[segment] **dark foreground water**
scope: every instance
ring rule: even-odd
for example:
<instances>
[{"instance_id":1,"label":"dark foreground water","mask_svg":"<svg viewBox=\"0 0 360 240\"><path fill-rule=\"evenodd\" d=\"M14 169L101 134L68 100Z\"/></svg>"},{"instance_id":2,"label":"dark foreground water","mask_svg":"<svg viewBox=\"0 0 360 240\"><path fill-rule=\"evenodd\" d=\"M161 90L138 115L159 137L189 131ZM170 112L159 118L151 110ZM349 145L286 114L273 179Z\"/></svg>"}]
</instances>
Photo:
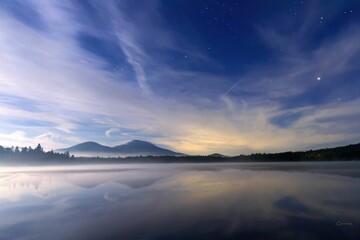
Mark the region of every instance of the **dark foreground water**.
<instances>
[{"instance_id":1,"label":"dark foreground water","mask_svg":"<svg viewBox=\"0 0 360 240\"><path fill-rule=\"evenodd\" d=\"M115 165L58 167L0 168L0 239L162 239L346 239L360 239L360 162L331 163L269 163L211 164Z\"/></svg>"}]
</instances>

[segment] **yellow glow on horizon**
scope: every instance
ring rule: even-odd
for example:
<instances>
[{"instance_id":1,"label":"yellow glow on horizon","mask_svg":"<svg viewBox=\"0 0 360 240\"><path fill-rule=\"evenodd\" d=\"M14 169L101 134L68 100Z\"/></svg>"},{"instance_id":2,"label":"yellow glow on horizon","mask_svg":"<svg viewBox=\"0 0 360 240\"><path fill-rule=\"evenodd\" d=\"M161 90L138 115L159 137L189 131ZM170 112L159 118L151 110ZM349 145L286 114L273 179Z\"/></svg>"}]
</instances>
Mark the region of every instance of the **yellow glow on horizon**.
<instances>
[{"instance_id":1,"label":"yellow glow on horizon","mask_svg":"<svg viewBox=\"0 0 360 240\"><path fill-rule=\"evenodd\" d=\"M203 127L193 128L188 131L183 131L183 135L170 141L158 141L160 143L171 147L177 151L189 154L200 155L210 154L216 152L232 155L236 155L253 152L269 152L269 149L275 149L275 151L301 150L302 147L320 142L333 142L341 137L338 135L334 135L321 136L323 135L315 136L308 132L304 131L298 131L286 129L272 129L268 125L266 131L253 131L241 132L235 129L229 128L216 129ZM293 145L297 142L302 144Z\"/></svg>"}]
</instances>

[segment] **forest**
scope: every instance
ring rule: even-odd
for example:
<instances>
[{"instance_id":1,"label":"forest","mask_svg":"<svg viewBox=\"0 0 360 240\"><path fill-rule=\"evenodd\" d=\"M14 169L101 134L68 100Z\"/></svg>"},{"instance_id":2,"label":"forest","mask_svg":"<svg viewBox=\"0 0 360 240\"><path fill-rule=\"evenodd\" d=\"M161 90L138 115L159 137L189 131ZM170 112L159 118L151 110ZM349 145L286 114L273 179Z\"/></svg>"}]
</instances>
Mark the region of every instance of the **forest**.
<instances>
[{"instance_id":1,"label":"forest","mask_svg":"<svg viewBox=\"0 0 360 240\"><path fill-rule=\"evenodd\" d=\"M45 152L40 143L34 148L30 147L6 147L0 146L0 162L34 162L39 161L43 162L50 161L59 161L75 159L73 155L71 157L69 152L62 153L54 152L53 150Z\"/></svg>"}]
</instances>

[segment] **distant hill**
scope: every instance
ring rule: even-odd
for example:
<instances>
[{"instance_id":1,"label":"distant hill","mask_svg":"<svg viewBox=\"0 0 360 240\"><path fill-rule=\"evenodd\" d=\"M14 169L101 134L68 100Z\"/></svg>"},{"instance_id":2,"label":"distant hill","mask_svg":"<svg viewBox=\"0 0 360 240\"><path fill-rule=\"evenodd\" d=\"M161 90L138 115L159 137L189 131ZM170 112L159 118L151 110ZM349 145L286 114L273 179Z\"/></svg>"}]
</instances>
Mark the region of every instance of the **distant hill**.
<instances>
[{"instance_id":1,"label":"distant hill","mask_svg":"<svg viewBox=\"0 0 360 240\"><path fill-rule=\"evenodd\" d=\"M232 156L232 160L237 161L278 161L276 162L283 161L332 161L355 160L360 160L360 143L354 144L332 148L328 148L315 150L301 151L296 152L288 151L290 152L270 153L258 153L247 155L241 155L233 157Z\"/></svg>"},{"instance_id":2,"label":"distant hill","mask_svg":"<svg viewBox=\"0 0 360 240\"><path fill-rule=\"evenodd\" d=\"M56 151L65 152L63 151L76 152L113 152L113 148L99 144L98 143L89 141L90 142L86 142L78 144L68 148L60 149L56 150Z\"/></svg>"},{"instance_id":3,"label":"distant hill","mask_svg":"<svg viewBox=\"0 0 360 240\"><path fill-rule=\"evenodd\" d=\"M114 157L115 156L149 156L147 155L156 156L180 156L185 154L175 152L164 148L159 147L149 142L145 141L138 140L134 140L124 144L113 147L106 146L99 144L95 142L86 142L72 146L72 147L61 149L55 150L58 152L64 152L68 151L72 154L80 156L106 156L106 157L110 156Z\"/></svg>"},{"instance_id":4,"label":"distant hill","mask_svg":"<svg viewBox=\"0 0 360 240\"><path fill-rule=\"evenodd\" d=\"M117 152L126 153L124 154L149 155L158 155L156 156L166 155L170 156L177 155L184 155L167 149L161 148L149 142L145 141L138 140L134 140L125 144L116 146L114 148Z\"/></svg>"},{"instance_id":5,"label":"distant hill","mask_svg":"<svg viewBox=\"0 0 360 240\"><path fill-rule=\"evenodd\" d=\"M228 157L228 156L218 153L214 153L207 156L212 157L224 157L222 158Z\"/></svg>"}]
</instances>

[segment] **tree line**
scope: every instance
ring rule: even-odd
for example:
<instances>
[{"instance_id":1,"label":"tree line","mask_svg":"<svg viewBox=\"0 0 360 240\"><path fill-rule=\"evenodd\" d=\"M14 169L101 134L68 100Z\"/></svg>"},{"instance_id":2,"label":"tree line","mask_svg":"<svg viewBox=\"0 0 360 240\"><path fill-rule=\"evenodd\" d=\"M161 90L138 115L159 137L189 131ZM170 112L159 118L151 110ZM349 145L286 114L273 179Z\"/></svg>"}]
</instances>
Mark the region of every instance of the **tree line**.
<instances>
[{"instance_id":1,"label":"tree line","mask_svg":"<svg viewBox=\"0 0 360 240\"><path fill-rule=\"evenodd\" d=\"M328 148L316 150L303 151L293 152L271 153L259 153L248 155L242 155L233 157L234 160L239 161L300 161L339 161L356 160L360 160L360 142L359 144L355 144L344 146L332 148Z\"/></svg>"},{"instance_id":2,"label":"tree line","mask_svg":"<svg viewBox=\"0 0 360 240\"><path fill-rule=\"evenodd\" d=\"M188 155L180 156L139 156L110 158L96 157L75 157L68 152L61 153L55 152L53 150L45 152L39 143L36 148L26 147L14 147L8 148L0 146L0 162L49 162L54 161L65 162L70 159L73 162L87 163L108 162L117 163L115 162L130 163L153 162L163 163L188 162L261 162L302 161L337 161L360 160L360 143L357 144L340 147L306 151L274 153L258 153L247 155L241 155L233 157L199 156Z\"/></svg>"},{"instance_id":3,"label":"tree line","mask_svg":"<svg viewBox=\"0 0 360 240\"><path fill-rule=\"evenodd\" d=\"M53 150L45 152L41 144L39 144L34 148L30 147L32 146L26 147L4 147L0 145L0 161L4 162L9 161L23 160L30 161L34 161L55 160L66 160L74 158L74 155L70 156L70 154L68 151L63 153L54 152Z\"/></svg>"}]
</instances>

